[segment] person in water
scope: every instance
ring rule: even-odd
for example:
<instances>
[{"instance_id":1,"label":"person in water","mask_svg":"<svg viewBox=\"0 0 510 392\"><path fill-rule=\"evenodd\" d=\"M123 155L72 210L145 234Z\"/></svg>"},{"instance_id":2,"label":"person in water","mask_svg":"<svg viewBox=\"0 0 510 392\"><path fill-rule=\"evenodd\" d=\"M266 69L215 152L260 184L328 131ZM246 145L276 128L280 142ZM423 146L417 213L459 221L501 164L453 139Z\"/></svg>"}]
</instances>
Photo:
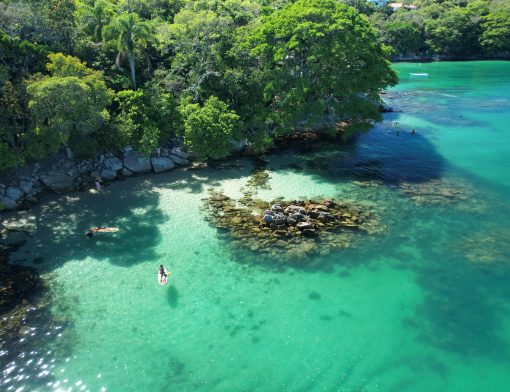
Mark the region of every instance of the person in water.
<instances>
[{"instance_id":1,"label":"person in water","mask_svg":"<svg viewBox=\"0 0 510 392\"><path fill-rule=\"evenodd\" d=\"M160 265L159 269L160 281L162 281L162 280L167 278L167 272L166 274L165 269L163 265Z\"/></svg>"},{"instance_id":2,"label":"person in water","mask_svg":"<svg viewBox=\"0 0 510 392\"><path fill-rule=\"evenodd\" d=\"M92 238L93 236L93 232L92 230L88 230L88 232L86 234L87 237Z\"/></svg>"}]
</instances>

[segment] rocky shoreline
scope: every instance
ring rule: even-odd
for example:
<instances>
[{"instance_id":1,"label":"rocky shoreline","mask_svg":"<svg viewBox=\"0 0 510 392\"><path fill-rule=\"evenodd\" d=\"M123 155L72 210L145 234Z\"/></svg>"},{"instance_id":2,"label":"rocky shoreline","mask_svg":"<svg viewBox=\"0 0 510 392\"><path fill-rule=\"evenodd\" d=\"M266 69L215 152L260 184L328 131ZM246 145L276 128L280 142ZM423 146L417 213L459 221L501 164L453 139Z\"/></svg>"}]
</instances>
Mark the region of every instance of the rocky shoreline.
<instances>
[{"instance_id":1,"label":"rocky shoreline","mask_svg":"<svg viewBox=\"0 0 510 392\"><path fill-rule=\"evenodd\" d=\"M48 159L47 161L31 164L19 169L15 174L0 179L0 210L13 210L26 208L38 202L41 197L50 192L61 193L90 189L95 186L96 179L109 182L140 174L167 172L179 166L186 166L190 164L188 154L175 142L154 152L150 156L146 156L139 152L127 147L115 153L111 152L99 155L96 159L82 160L75 160L71 151L62 152Z\"/></svg>"}]
</instances>

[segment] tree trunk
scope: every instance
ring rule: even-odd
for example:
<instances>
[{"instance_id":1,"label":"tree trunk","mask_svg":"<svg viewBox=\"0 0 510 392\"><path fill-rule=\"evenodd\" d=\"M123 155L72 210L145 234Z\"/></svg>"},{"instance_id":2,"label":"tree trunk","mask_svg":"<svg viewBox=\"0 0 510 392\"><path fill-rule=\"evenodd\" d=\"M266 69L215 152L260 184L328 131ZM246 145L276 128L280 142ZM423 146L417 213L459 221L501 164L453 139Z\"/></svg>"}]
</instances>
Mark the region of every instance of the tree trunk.
<instances>
[{"instance_id":1,"label":"tree trunk","mask_svg":"<svg viewBox=\"0 0 510 392\"><path fill-rule=\"evenodd\" d=\"M129 53L129 62L131 71L131 75L134 87L134 91L135 90L137 89L136 84L136 78L135 61L135 57L134 53Z\"/></svg>"}]
</instances>

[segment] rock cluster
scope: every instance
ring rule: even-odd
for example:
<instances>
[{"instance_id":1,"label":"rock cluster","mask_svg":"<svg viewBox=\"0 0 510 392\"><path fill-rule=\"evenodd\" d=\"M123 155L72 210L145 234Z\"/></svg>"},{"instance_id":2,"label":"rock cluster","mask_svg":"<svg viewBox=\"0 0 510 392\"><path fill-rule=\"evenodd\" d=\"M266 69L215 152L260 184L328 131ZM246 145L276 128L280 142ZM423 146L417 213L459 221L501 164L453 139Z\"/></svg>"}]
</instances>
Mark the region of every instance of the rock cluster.
<instances>
[{"instance_id":1,"label":"rock cluster","mask_svg":"<svg viewBox=\"0 0 510 392\"><path fill-rule=\"evenodd\" d=\"M178 141L174 141L171 148L161 148L157 150L150 156L146 156L128 147L121 150L119 154L107 153L99 156L95 159L78 161L73 160L73 155L68 151L56 155L44 163L38 163L22 168L17 176L5 180L6 184L0 184L0 210L12 210L20 208L26 205L36 203L41 194L48 192L62 193L89 188L95 179L99 177L103 180L112 181L122 177L151 172L158 173L171 170L180 165L186 165L190 164L188 154L178 147Z\"/></svg>"},{"instance_id":2,"label":"rock cluster","mask_svg":"<svg viewBox=\"0 0 510 392\"><path fill-rule=\"evenodd\" d=\"M212 193L206 204L209 221L218 229L226 231L236 246L276 256L280 259L295 259L313 253L326 254L336 249L348 247L353 236L357 232L374 233L380 231L380 226L370 210L361 207L340 201L330 200L323 200L319 201L311 200L276 201L268 202L253 199L247 195L239 201L230 198L221 193Z\"/></svg>"}]
</instances>

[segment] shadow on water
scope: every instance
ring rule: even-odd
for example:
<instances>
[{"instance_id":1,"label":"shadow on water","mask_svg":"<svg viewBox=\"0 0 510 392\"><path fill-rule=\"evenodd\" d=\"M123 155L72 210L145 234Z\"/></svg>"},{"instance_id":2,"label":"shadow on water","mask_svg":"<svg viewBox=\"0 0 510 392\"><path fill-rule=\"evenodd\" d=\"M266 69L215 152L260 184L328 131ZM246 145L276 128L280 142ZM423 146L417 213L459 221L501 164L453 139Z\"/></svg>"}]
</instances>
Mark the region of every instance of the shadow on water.
<instances>
[{"instance_id":1,"label":"shadow on water","mask_svg":"<svg viewBox=\"0 0 510 392\"><path fill-rule=\"evenodd\" d=\"M170 285L170 286L167 290L167 296L170 307L175 308L178 306L179 297L179 293L175 285Z\"/></svg>"},{"instance_id":2,"label":"shadow on water","mask_svg":"<svg viewBox=\"0 0 510 392\"><path fill-rule=\"evenodd\" d=\"M115 183L96 194L88 193L79 193L51 196L32 210L15 216L20 219L25 214L34 219L30 221L34 228L28 251L24 248L13 255L12 260L16 262L29 262L35 259L39 269L45 272L49 272L59 267L68 260L82 260L89 256L106 261L117 266L128 267L141 262L151 260L157 261L160 257L154 249L163 239L159 226L172 218L171 214L166 213L160 206L160 194L157 190L167 188L193 193L199 193L225 180L249 174L249 168L239 169L239 164L225 164L220 170L182 171L177 171L147 178L131 178L124 181ZM97 226L119 227L118 233L99 233L90 238L84 236L88 229Z\"/></svg>"},{"instance_id":3,"label":"shadow on water","mask_svg":"<svg viewBox=\"0 0 510 392\"><path fill-rule=\"evenodd\" d=\"M425 266L418 272L417 283L426 292L423 301L416 309L414 317L404 321L404 325L416 329L418 340L422 342L463 357L487 357L499 362L510 361L509 345L504 336L502 318L505 314L503 302L510 300L510 292L505 287L510 278L510 272L507 267L504 271L496 272L492 269L468 264L463 260L446 260L443 257L442 262L448 266Z\"/></svg>"},{"instance_id":4,"label":"shadow on water","mask_svg":"<svg viewBox=\"0 0 510 392\"><path fill-rule=\"evenodd\" d=\"M388 184L396 184L402 182L423 182L441 178L445 165L445 161L428 139L417 133L412 135L410 130L405 130L397 128L383 129L379 126L375 130L359 135L350 141L324 142L316 145L302 144L291 150L288 155L296 157L281 167L276 168L292 171L301 172L314 176L315 181L321 182L334 183L341 181L378 181Z\"/></svg>"}]
</instances>

